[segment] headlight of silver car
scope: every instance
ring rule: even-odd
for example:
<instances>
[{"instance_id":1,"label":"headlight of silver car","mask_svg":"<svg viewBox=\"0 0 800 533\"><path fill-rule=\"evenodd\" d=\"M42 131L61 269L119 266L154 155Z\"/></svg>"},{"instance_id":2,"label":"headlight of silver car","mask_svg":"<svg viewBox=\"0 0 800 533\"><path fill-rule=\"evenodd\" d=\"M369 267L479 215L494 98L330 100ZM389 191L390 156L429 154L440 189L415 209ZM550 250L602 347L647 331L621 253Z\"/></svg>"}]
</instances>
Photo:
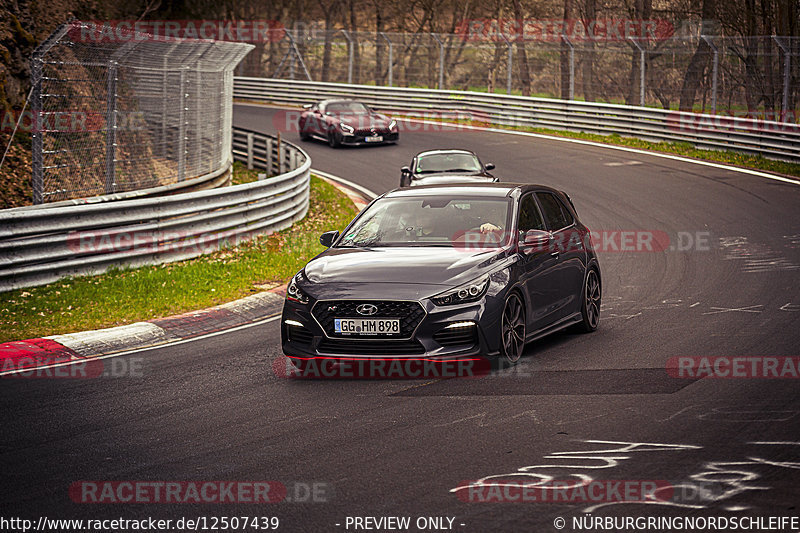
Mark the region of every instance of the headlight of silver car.
<instances>
[{"instance_id":1,"label":"headlight of silver car","mask_svg":"<svg viewBox=\"0 0 800 533\"><path fill-rule=\"evenodd\" d=\"M344 123L340 123L340 127L343 132L351 134L355 131L353 127L349 125Z\"/></svg>"},{"instance_id":2,"label":"headlight of silver car","mask_svg":"<svg viewBox=\"0 0 800 533\"><path fill-rule=\"evenodd\" d=\"M489 276L485 275L477 279L452 289L451 289L431 298L434 304L439 305L449 305L472 302L479 300L486 293L489 283Z\"/></svg>"}]
</instances>

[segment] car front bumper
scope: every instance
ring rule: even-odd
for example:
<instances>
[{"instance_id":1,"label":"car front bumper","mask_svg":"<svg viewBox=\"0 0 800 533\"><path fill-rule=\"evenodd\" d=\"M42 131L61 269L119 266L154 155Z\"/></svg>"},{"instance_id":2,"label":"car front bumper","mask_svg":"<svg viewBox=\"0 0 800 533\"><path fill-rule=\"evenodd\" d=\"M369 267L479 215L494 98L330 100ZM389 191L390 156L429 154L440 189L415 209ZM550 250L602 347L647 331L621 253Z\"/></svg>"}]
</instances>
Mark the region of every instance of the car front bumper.
<instances>
[{"instance_id":1,"label":"car front bumper","mask_svg":"<svg viewBox=\"0 0 800 533\"><path fill-rule=\"evenodd\" d=\"M487 296L478 302L451 306L436 306L429 300L418 301L425 313L410 335L400 338L368 336L359 337L335 335L323 328L316 313L311 312L317 302L302 304L286 299L281 320L281 333L283 353L289 357L306 360L316 358L329 359L390 358L395 359L420 358L444 360L478 356L495 356L499 351L500 341L499 322L502 311L502 302L500 298Z\"/></svg>"}]
</instances>

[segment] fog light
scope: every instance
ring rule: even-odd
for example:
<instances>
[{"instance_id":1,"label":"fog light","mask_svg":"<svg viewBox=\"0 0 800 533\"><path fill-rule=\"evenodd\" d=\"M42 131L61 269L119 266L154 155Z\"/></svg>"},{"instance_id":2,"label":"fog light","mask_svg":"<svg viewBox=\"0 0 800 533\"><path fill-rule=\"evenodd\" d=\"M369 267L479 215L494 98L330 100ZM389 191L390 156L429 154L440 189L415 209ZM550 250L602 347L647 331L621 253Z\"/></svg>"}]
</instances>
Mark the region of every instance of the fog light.
<instances>
[{"instance_id":1,"label":"fog light","mask_svg":"<svg viewBox=\"0 0 800 533\"><path fill-rule=\"evenodd\" d=\"M450 324L443 329L459 328L463 328L470 327L475 325L475 323L471 321L463 321L459 322L455 322Z\"/></svg>"}]
</instances>

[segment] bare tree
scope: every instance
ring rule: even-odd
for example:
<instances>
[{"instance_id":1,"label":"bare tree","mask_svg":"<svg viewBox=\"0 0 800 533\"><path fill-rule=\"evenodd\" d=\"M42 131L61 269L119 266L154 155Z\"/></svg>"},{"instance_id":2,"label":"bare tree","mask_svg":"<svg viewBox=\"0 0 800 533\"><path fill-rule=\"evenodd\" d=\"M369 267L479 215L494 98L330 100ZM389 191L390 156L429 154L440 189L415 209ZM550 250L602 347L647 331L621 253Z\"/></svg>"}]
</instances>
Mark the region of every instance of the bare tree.
<instances>
[{"instance_id":1,"label":"bare tree","mask_svg":"<svg viewBox=\"0 0 800 533\"><path fill-rule=\"evenodd\" d=\"M711 51L707 42L701 38L695 51L690 61L685 74L681 91L679 106L681 110L691 111L693 107L696 94L703 76L704 71L707 67ZM716 9L715 0L703 0L702 9L702 17L701 34L705 34L705 25L715 17Z\"/></svg>"},{"instance_id":2,"label":"bare tree","mask_svg":"<svg viewBox=\"0 0 800 533\"><path fill-rule=\"evenodd\" d=\"M526 50L522 32L518 32L516 42L518 51L520 68L520 75L522 87L522 96L531 96L531 80ZM525 22L522 9L519 0L512 0L513 10L516 24L521 25Z\"/></svg>"}]
</instances>

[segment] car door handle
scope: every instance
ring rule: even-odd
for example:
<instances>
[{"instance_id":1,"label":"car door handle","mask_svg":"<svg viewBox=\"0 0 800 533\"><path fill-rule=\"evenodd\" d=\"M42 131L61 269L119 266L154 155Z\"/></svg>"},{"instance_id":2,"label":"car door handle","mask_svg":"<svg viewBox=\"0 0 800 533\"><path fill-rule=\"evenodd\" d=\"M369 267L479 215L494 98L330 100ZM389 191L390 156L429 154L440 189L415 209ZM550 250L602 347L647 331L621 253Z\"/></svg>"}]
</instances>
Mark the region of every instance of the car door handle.
<instances>
[{"instance_id":1,"label":"car door handle","mask_svg":"<svg viewBox=\"0 0 800 533\"><path fill-rule=\"evenodd\" d=\"M558 251L551 252L550 256L557 259L559 256L559 251Z\"/></svg>"}]
</instances>

